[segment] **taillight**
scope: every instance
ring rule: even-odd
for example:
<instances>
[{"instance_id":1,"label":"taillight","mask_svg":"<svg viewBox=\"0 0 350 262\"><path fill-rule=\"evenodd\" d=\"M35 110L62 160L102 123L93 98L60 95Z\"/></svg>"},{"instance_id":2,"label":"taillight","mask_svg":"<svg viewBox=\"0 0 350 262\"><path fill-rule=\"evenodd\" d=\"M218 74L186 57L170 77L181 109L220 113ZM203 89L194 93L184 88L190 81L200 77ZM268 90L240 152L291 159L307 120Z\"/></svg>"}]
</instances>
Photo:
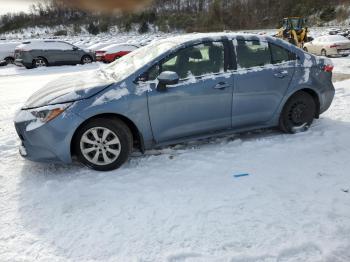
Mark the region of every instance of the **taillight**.
<instances>
[{"instance_id":1,"label":"taillight","mask_svg":"<svg viewBox=\"0 0 350 262\"><path fill-rule=\"evenodd\" d=\"M332 65L324 65L322 69L323 69L324 72L332 72L334 68L334 66Z\"/></svg>"},{"instance_id":2,"label":"taillight","mask_svg":"<svg viewBox=\"0 0 350 262\"><path fill-rule=\"evenodd\" d=\"M331 45L330 48L335 48L340 47L340 45L334 44L335 45Z\"/></svg>"}]
</instances>

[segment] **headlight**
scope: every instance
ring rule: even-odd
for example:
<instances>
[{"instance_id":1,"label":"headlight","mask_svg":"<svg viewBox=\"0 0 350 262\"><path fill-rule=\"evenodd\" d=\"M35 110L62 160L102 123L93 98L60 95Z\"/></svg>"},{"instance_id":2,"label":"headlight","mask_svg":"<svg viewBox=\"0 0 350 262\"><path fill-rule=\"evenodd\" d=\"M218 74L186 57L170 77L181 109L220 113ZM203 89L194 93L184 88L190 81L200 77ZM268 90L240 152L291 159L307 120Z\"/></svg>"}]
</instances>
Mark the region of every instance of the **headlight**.
<instances>
[{"instance_id":1,"label":"headlight","mask_svg":"<svg viewBox=\"0 0 350 262\"><path fill-rule=\"evenodd\" d=\"M52 105L43 107L35 109L32 109L30 112L34 117L44 123L48 122L55 118L64 112L72 103L66 103L68 104Z\"/></svg>"}]
</instances>

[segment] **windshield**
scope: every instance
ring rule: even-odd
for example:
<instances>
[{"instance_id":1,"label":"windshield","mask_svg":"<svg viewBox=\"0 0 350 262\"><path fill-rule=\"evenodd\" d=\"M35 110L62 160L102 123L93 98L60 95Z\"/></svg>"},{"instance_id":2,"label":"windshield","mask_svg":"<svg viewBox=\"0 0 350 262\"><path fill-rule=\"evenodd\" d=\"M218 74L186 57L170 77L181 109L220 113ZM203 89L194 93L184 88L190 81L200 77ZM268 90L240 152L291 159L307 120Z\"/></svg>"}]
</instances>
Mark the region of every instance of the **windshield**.
<instances>
[{"instance_id":1,"label":"windshield","mask_svg":"<svg viewBox=\"0 0 350 262\"><path fill-rule=\"evenodd\" d=\"M290 19L291 28L296 29L300 28L300 19L296 18L292 19Z\"/></svg>"},{"instance_id":2,"label":"windshield","mask_svg":"<svg viewBox=\"0 0 350 262\"><path fill-rule=\"evenodd\" d=\"M159 56L164 53L172 49L177 46L180 42L172 41L163 41L152 43L146 46L136 50L125 56L117 60L108 66L101 70L110 75L114 80L119 81L136 72L137 70L146 65Z\"/></svg>"}]
</instances>

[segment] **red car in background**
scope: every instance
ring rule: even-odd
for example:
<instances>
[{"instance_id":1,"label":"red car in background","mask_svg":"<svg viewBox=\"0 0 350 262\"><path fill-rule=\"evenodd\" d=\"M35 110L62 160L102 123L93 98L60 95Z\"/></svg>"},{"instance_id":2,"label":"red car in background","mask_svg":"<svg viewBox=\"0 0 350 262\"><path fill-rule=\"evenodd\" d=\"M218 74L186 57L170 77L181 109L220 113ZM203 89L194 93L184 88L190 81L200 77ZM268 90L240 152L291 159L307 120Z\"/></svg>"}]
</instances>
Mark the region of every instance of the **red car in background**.
<instances>
[{"instance_id":1,"label":"red car in background","mask_svg":"<svg viewBox=\"0 0 350 262\"><path fill-rule=\"evenodd\" d=\"M113 44L98 50L95 52L97 61L101 61L107 63L108 63L112 62L121 57L133 51L138 48L140 48L136 45L128 44Z\"/></svg>"}]
</instances>

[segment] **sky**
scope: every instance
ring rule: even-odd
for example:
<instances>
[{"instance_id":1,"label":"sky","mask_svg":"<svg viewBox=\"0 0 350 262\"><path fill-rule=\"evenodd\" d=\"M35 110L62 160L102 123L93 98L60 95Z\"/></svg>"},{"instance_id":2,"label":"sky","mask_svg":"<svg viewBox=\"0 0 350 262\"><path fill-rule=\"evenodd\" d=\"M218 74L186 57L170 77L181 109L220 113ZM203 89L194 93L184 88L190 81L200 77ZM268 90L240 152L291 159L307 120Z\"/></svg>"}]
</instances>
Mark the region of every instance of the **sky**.
<instances>
[{"instance_id":1,"label":"sky","mask_svg":"<svg viewBox=\"0 0 350 262\"><path fill-rule=\"evenodd\" d=\"M0 15L3 14L10 12L20 12L22 11L27 12L29 11L29 7L34 3L38 1L36 0L0 0Z\"/></svg>"}]
</instances>

